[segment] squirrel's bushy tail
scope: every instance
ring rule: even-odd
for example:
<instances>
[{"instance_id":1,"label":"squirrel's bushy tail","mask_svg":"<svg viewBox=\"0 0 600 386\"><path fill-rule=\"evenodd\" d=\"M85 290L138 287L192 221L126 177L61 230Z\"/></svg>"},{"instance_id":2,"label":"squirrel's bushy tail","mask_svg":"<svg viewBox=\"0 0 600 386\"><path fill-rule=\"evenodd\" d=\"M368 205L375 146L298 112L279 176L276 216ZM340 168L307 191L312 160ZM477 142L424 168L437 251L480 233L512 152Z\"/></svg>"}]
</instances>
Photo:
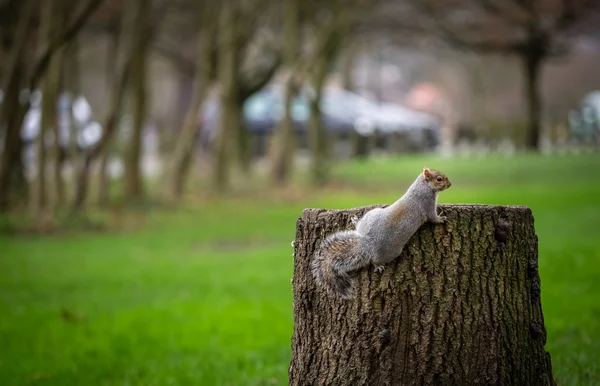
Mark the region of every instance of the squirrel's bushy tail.
<instances>
[{"instance_id":1,"label":"squirrel's bushy tail","mask_svg":"<svg viewBox=\"0 0 600 386\"><path fill-rule=\"evenodd\" d=\"M360 239L359 235L355 230L339 231L329 236L322 241L319 248L315 253L311 262L311 269L316 281L318 285L324 287L329 294L346 299L351 298L353 294L353 282L348 272L360 268L369 262L368 258L364 254L358 246Z\"/></svg>"}]
</instances>

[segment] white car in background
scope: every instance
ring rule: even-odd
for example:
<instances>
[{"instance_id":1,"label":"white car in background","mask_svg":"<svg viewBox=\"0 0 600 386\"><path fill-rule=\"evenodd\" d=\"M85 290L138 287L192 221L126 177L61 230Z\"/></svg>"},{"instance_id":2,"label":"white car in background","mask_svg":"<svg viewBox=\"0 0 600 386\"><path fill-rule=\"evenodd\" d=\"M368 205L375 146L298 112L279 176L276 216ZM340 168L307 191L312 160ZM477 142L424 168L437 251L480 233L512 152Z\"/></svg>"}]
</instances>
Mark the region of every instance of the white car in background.
<instances>
[{"instance_id":1,"label":"white car in background","mask_svg":"<svg viewBox=\"0 0 600 386\"><path fill-rule=\"evenodd\" d=\"M569 124L572 136L576 140L600 142L600 91L594 91L589 93L583 98L578 107L569 113Z\"/></svg>"}]
</instances>

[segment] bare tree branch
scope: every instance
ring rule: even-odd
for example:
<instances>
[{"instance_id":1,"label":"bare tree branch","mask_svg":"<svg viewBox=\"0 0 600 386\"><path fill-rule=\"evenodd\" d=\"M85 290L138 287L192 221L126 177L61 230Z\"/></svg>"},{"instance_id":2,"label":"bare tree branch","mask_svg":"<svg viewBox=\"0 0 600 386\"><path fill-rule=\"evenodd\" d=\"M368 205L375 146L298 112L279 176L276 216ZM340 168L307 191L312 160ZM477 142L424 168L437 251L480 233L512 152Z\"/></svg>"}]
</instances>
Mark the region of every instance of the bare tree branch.
<instances>
[{"instance_id":1,"label":"bare tree branch","mask_svg":"<svg viewBox=\"0 0 600 386\"><path fill-rule=\"evenodd\" d=\"M253 74L253 76L246 80L242 82L241 87L239 93L241 100L246 100L250 96L256 92L262 89L272 78L279 68L281 64L282 60L281 54L277 52L276 58L272 64L266 69L258 73Z\"/></svg>"},{"instance_id":2,"label":"bare tree branch","mask_svg":"<svg viewBox=\"0 0 600 386\"><path fill-rule=\"evenodd\" d=\"M53 40L44 51L40 58L36 63L29 82L29 87L31 91L36 88L37 83L48 67L50 59L55 52L74 38L79 32L86 22L99 7L102 4L103 0L89 0L88 4L83 9L75 19L73 23L66 28L62 33Z\"/></svg>"}]
</instances>

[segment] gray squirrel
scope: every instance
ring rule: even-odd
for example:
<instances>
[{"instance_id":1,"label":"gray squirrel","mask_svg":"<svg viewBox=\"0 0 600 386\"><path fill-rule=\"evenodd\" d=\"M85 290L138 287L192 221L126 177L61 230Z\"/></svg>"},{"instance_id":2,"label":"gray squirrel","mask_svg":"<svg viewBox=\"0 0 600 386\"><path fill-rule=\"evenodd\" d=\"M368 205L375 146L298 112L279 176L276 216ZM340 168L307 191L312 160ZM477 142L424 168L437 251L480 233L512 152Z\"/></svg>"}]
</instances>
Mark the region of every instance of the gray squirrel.
<instances>
[{"instance_id":1,"label":"gray squirrel","mask_svg":"<svg viewBox=\"0 0 600 386\"><path fill-rule=\"evenodd\" d=\"M348 273L366 266L372 263L377 272L383 272L385 265L399 256L404 246L415 232L426 222L443 223L447 217L437 215L437 193L449 188L451 183L445 174L425 167L404 195L391 205L385 208L375 208L369 211L359 220L354 216L351 221L356 230L345 230L334 233L322 241L311 262L311 270L318 285L323 286L330 295L346 299L352 298L353 291L353 283Z\"/></svg>"}]
</instances>

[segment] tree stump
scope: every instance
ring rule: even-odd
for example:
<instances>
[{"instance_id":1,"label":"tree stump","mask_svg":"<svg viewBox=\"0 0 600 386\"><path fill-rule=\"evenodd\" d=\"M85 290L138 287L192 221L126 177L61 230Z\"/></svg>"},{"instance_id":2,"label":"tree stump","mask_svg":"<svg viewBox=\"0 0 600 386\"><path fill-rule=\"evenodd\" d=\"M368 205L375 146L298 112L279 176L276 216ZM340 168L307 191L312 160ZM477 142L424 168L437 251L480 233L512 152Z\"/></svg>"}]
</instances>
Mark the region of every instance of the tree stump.
<instances>
[{"instance_id":1,"label":"tree stump","mask_svg":"<svg viewBox=\"0 0 600 386\"><path fill-rule=\"evenodd\" d=\"M529 208L516 206L440 205L448 220L442 225L425 224L410 240L399 257L378 274L371 265L356 272L356 297L350 300L335 299L317 286L310 270L311 256L323 238L334 231L351 228L351 216L361 216L374 206L345 210L306 209L298 220L294 248L293 306L294 324L289 382L292 385L554 385L550 356L545 350L546 334L541 306L537 246L533 215Z\"/></svg>"}]
</instances>

